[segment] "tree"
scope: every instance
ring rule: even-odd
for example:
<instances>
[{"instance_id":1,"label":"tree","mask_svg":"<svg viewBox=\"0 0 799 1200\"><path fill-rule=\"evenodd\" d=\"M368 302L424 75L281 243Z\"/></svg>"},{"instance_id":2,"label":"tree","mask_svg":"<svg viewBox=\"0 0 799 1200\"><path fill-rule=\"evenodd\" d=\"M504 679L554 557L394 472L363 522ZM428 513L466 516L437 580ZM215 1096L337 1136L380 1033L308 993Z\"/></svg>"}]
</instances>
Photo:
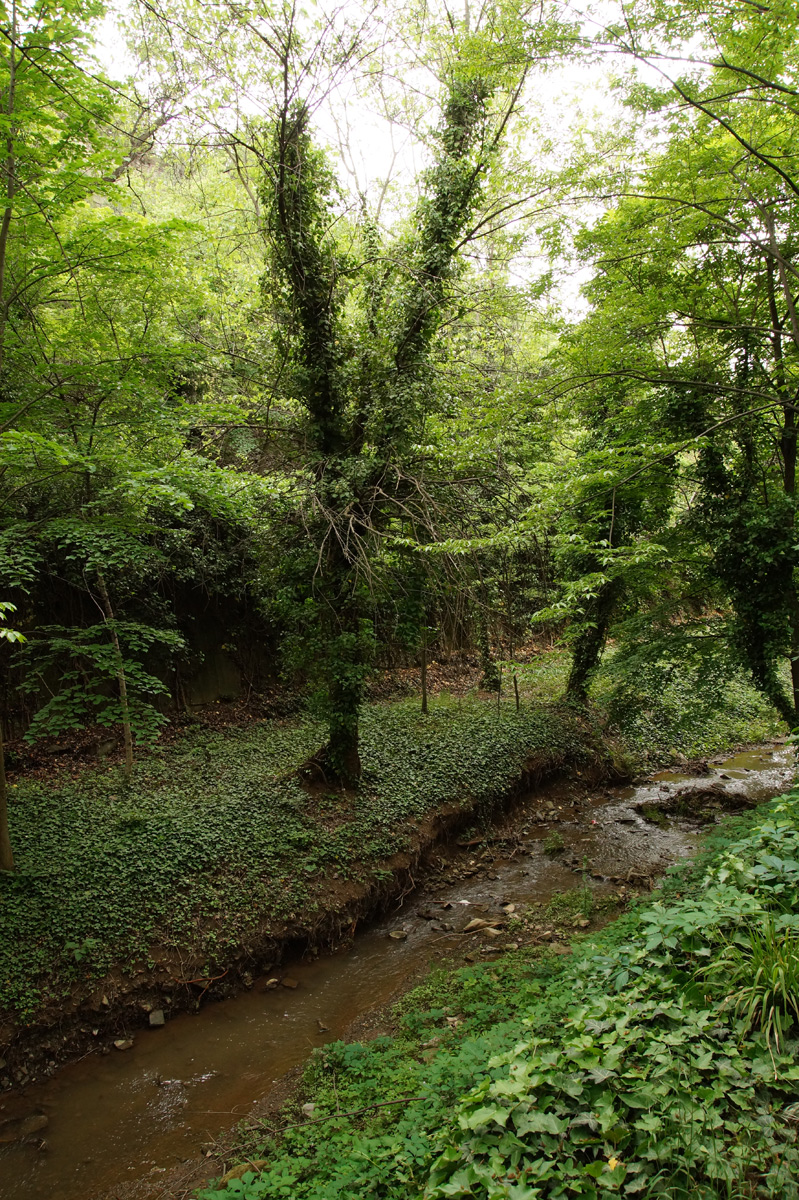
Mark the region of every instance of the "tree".
<instances>
[{"instance_id":1,"label":"tree","mask_svg":"<svg viewBox=\"0 0 799 1200\"><path fill-rule=\"evenodd\" d=\"M799 720L799 633L795 549L797 350L795 245L797 225L795 102L796 53L791 34L795 13L779 28L751 5L731 13L702 10L715 53L702 74L670 78L671 91L631 84L629 103L647 125L661 130L661 143L617 190L624 193L607 215L581 237L582 253L598 270L587 290L595 309L572 339L571 380L590 400L608 450L599 503L622 515L642 483L670 473L675 487L675 509L665 525L646 524L649 536L665 537L673 547L702 543L734 613L728 633L756 683L792 726ZM665 20L660 10L631 7L628 30L616 30L615 43L637 57L662 64L666 51L651 48ZM641 459L618 460L632 428ZM792 662L792 695L786 694L778 670L786 657ZM601 585L601 596L612 601L612 579ZM682 27L668 31L673 45L686 31Z\"/></svg>"},{"instance_id":2,"label":"tree","mask_svg":"<svg viewBox=\"0 0 799 1200\"><path fill-rule=\"evenodd\" d=\"M0 871L14 871L14 861L10 837L8 818L8 796L2 723L0 720ZM24 636L18 631L12 629L3 623L0 623L0 642L9 643L25 642ZM5 623L7 613L16 611L14 605L9 602L0 602L0 621Z\"/></svg>"},{"instance_id":3,"label":"tree","mask_svg":"<svg viewBox=\"0 0 799 1200\"><path fill-rule=\"evenodd\" d=\"M301 521L311 549L303 612L312 614L316 632L311 637L326 691L330 741L316 761L326 777L352 781L359 777L358 714L371 656L370 590L373 586L378 545L398 519L429 529L424 490L414 474L414 444L438 400L431 376L431 347L443 319L487 174L495 160L524 78L526 56L508 47L499 63L478 36L461 30L449 50L435 163L427 173L412 233L386 246L366 215L354 230L354 248L348 255L335 238L334 182L324 157L312 144L309 108L286 87L268 160L262 200L271 250L266 289L277 325L285 390L302 409L310 475ZM287 74L295 35L289 25L283 44Z\"/></svg>"},{"instance_id":4,"label":"tree","mask_svg":"<svg viewBox=\"0 0 799 1200\"><path fill-rule=\"evenodd\" d=\"M213 287L213 266L203 254L206 230L172 213L147 214L117 167L132 164L128 132L134 107L90 62L92 21L102 12L98 5L61 5L56 16L44 5L15 6L0 29L6 49L6 206L0 246L0 581L19 609L19 625L29 636L16 657L26 693L39 706L28 734L63 733L93 720L122 725L128 775L136 737L150 737L162 716L151 699L165 689L162 676L184 641L163 593L191 568L201 578L207 561L191 559L192 509L200 509L210 524L203 536L219 577L225 572L213 526L253 525L264 494L256 479L245 497L238 477L204 455L204 439L195 432L223 410L227 421L241 416L241 405L212 395L206 404L192 385L206 349L197 341ZM139 151L161 118L146 126L133 120ZM42 679L61 681L54 695L41 699ZM154 672L144 660L161 653Z\"/></svg>"}]
</instances>

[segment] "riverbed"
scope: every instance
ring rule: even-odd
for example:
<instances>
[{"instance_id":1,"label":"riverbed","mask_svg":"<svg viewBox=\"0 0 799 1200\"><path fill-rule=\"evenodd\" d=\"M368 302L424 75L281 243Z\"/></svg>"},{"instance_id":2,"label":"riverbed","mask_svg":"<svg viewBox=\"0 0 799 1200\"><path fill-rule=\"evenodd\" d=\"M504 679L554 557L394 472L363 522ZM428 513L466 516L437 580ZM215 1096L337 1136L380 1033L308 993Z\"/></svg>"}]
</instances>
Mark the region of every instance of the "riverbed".
<instances>
[{"instance_id":1,"label":"riverbed","mask_svg":"<svg viewBox=\"0 0 799 1200\"><path fill-rule=\"evenodd\" d=\"M347 1035L355 1022L380 1009L416 981L430 964L488 953L463 931L471 920L499 918L509 908L545 903L556 893L585 885L606 898L648 888L675 859L693 852L698 834L695 822L675 816L657 823L643 815L688 789L709 789L754 801L777 795L790 783L795 770L792 752L778 744L715 761L702 777L665 772L637 787L589 789L578 779L548 785L525 796L492 829L445 850L422 886L400 898L381 918L356 935L350 948L309 961L290 962L233 999L207 1005L197 1015L180 1014L158 1029L137 1031L127 1049L89 1056L67 1066L50 1079L0 1100L0 1137L9 1118L33 1122L27 1139L0 1147L0 1197L4 1200L135 1200L171 1196L182 1169L196 1177L198 1160L208 1154L208 1175L219 1169L215 1150L230 1128L279 1091L288 1073L303 1063L314 1048ZM553 851L552 835L564 845Z\"/></svg>"}]
</instances>

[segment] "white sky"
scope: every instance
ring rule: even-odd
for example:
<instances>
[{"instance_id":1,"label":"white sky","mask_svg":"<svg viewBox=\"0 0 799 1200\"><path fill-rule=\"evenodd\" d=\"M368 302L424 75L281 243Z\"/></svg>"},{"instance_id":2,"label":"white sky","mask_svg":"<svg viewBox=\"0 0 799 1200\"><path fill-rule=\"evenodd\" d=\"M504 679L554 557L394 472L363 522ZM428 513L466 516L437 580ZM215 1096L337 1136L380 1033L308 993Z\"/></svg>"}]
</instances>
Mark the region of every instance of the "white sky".
<instances>
[{"instance_id":1,"label":"white sky","mask_svg":"<svg viewBox=\"0 0 799 1200\"><path fill-rule=\"evenodd\" d=\"M386 178L393 180L382 211L383 220L391 224L391 204L395 215L402 215L408 189L425 164L425 145L415 131L389 121L359 91L357 78L350 78L337 88L315 114L319 134L340 154L339 175L353 194L367 194L374 202ZM554 146L553 161L566 157L575 130L580 127L600 129L612 125L623 111L609 88L607 68L604 64L587 65L583 59L537 75L530 81L525 113L535 116L528 142L519 149L529 149L530 157L540 156L542 140L549 139ZM138 66L128 52L114 15L106 17L100 28L98 55L106 70L118 79L130 78ZM583 270L570 273L565 262L559 270L558 294L554 298L567 315L577 318L586 310L578 290L589 274ZM529 281L541 267L523 257L517 264L518 283ZM268 98L250 92L242 106L252 114L268 109ZM421 90L435 91L435 80L403 78L403 84L414 83ZM347 0L346 15L359 13L358 0ZM130 0L121 0L118 11L129 11Z\"/></svg>"}]
</instances>

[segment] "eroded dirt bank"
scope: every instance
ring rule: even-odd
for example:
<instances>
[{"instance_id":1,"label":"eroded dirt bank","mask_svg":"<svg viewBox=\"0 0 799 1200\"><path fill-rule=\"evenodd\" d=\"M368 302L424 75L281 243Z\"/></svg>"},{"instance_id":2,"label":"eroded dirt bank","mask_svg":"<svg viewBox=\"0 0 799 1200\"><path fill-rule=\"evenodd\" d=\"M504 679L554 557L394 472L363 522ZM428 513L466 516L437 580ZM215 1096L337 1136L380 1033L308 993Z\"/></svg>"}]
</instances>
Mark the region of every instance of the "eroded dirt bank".
<instances>
[{"instance_id":1,"label":"eroded dirt bank","mask_svg":"<svg viewBox=\"0 0 799 1200\"><path fill-rule=\"evenodd\" d=\"M265 973L238 997L205 1007L196 1017L181 1013L162 1028L132 1033L130 1048L91 1056L62 1070L56 1078L5 1098L0 1118L14 1142L0 1156L1 1194L11 1200L178 1196L192 1183L231 1165L217 1156L227 1128L278 1093L285 1075L304 1061L312 1047L345 1035L359 1017L384 1005L408 986L431 962L477 960L510 946L546 942L564 948L585 919L571 910L559 921L545 907L555 893L589 888L594 915L606 919L631 892L644 890L676 856L692 852L699 818L710 819L725 807L745 805L782 791L792 775L787 751L770 748L734 758L696 778L665 775L635 789L603 788L583 775L530 790L486 832L452 838L423 868L420 861L396 864L395 882L402 885L380 919L357 937L350 949L286 962L282 970Z\"/></svg>"},{"instance_id":2,"label":"eroded dirt bank","mask_svg":"<svg viewBox=\"0 0 799 1200\"><path fill-rule=\"evenodd\" d=\"M466 798L440 806L436 811L393 831L408 847L376 864L355 864L343 878L337 874L320 880L309 894L307 906L292 922L266 920L212 971L187 951L156 945L151 948L152 964L132 974L116 970L95 982L88 997L83 987L76 987L74 997L50 1008L39 1022L26 1026L0 1024L0 1091L14 1092L54 1073L62 1063L119 1050L118 1042L126 1043L157 1021L159 1027L182 1012L195 1014L210 1002L227 999L253 987L257 976L268 974L288 959L329 953L351 944L359 925L374 918L413 889L434 849L456 840L460 831L477 821L484 823L516 804L518 797L570 771L561 758L540 753L530 757L517 781L491 807ZM595 782L615 773L610 762L599 757L589 763L582 755L580 779Z\"/></svg>"}]
</instances>

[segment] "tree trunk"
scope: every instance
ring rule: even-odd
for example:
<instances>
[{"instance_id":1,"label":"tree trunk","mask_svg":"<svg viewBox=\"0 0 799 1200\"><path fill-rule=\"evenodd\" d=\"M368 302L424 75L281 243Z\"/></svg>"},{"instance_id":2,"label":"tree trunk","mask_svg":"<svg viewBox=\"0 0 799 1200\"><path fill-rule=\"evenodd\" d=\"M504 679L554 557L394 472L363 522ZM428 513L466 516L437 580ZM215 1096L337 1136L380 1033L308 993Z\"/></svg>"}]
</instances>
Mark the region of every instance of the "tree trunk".
<instances>
[{"instance_id":1,"label":"tree trunk","mask_svg":"<svg viewBox=\"0 0 799 1200\"><path fill-rule=\"evenodd\" d=\"M4 747L2 731L2 725L0 722L0 871L13 871L15 866L10 838L8 819L8 797L5 767Z\"/></svg>"},{"instance_id":2,"label":"tree trunk","mask_svg":"<svg viewBox=\"0 0 799 1200\"><path fill-rule=\"evenodd\" d=\"M330 690L331 704L333 708L329 722L329 739L323 755L324 762L329 766L334 780L347 785L355 785L362 775L362 765L359 752L359 723L360 695L354 695L351 689L332 683Z\"/></svg>"},{"instance_id":3,"label":"tree trunk","mask_svg":"<svg viewBox=\"0 0 799 1200\"><path fill-rule=\"evenodd\" d=\"M612 616L620 591L620 584L618 580L611 580L601 587L597 596L591 603L586 616L590 623L577 638L574 645L572 664L566 690L566 698L583 706L587 703L589 683L600 662Z\"/></svg>"},{"instance_id":4,"label":"tree trunk","mask_svg":"<svg viewBox=\"0 0 799 1200\"><path fill-rule=\"evenodd\" d=\"M114 624L114 615L109 596L102 573L98 572L97 579L105 620L112 640L116 665L116 672L119 691L125 753L125 774L129 780L133 769L133 751L132 734L123 657L119 640Z\"/></svg>"},{"instance_id":5,"label":"tree trunk","mask_svg":"<svg viewBox=\"0 0 799 1200\"><path fill-rule=\"evenodd\" d=\"M16 13L16 2L12 3L11 38L9 53L9 75L7 112L8 128L5 145L6 153L3 168L5 180L5 205L0 223L0 367L3 359L5 329L9 307L5 292L5 286L8 243L16 187L13 118L15 103L16 77L16 40L17 36Z\"/></svg>"},{"instance_id":6,"label":"tree trunk","mask_svg":"<svg viewBox=\"0 0 799 1200\"><path fill-rule=\"evenodd\" d=\"M492 657L485 616L481 613L478 618L476 634L476 638L483 675L481 681L483 689L489 691L497 691L499 687L499 678L497 666Z\"/></svg>"},{"instance_id":7,"label":"tree trunk","mask_svg":"<svg viewBox=\"0 0 799 1200\"><path fill-rule=\"evenodd\" d=\"M783 491L792 502L789 517L791 531L795 526L795 512L797 457L796 393L789 388L784 358L782 335L783 323L779 315L774 267L775 258L782 265L782 258L777 249L773 220L769 218L769 235L772 254L766 261L767 295L772 328L771 339L776 371L776 379L783 403L783 425L780 442L782 461ZM791 634L790 643L791 696L793 712L789 712L789 705L778 702L777 706L790 728L796 727L799 722L799 593L794 569L789 601ZM794 339L797 338L796 317L789 288L786 297Z\"/></svg>"},{"instance_id":8,"label":"tree trunk","mask_svg":"<svg viewBox=\"0 0 799 1200\"><path fill-rule=\"evenodd\" d=\"M424 715L428 713L427 671L427 631L425 627L423 634L423 639L421 655L421 711Z\"/></svg>"},{"instance_id":9,"label":"tree trunk","mask_svg":"<svg viewBox=\"0 0 799 1200\"><path fill-rule=\"evenodd\" d=\"M783 478L785 494L795 503L796 492L797 440L796 417L794 406L786 406L784 412L784 422L781 442L783 457ZM791 689L793 706L792 729L799 725L799 595L797 591L796 572L794 568L790 601L791 643L790 653L791 677ZM791 528L795 527L795 508L791 507Z\"/></svg>"}]
</instances>

